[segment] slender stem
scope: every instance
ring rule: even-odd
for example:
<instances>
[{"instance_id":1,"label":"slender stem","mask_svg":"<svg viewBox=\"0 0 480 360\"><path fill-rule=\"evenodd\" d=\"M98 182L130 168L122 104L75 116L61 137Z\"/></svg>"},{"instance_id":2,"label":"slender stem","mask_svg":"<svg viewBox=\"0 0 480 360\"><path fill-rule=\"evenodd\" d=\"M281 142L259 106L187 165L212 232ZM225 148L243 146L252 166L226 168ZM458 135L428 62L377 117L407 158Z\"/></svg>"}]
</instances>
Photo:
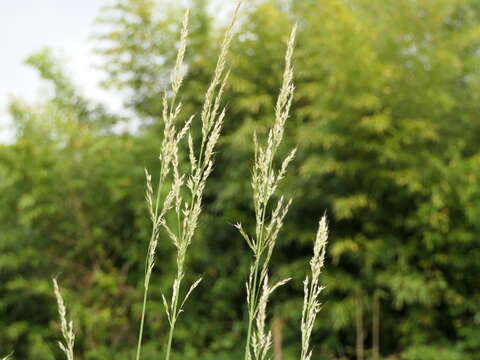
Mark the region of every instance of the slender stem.
<instances>
[{"instance_id":1,"label":"slender stem","mask_svg":"<svg viewBox=\"0 0 480 360\"><path fill-rule=\"evenodd\" d=\"M253 319L249 318L248 328L247 335L247 339L245 349L245 360L249 360L250 348L250 340L252 328Z\"/></svg>"},{"instance_id":2,"label":"slender stem","mask_svg":"<svg viewBox=\"0 0 480 360\"><path fill-rule=\"evenodd\" d=\"M247 337L245 349L245 360L249 360L250 348L251 337L252 333L253 323L255 315L257 299L257 288L258 274L260 263L261 251L254 255L256 256L254 268L253 287L251 290L252 297L251 298L249 315L247 333ZM266 213L266 209L268 204L269 199L267 199L261 211L261 223L257 235L257 240L260 250L263 246L263 233ZM268 172L270 172L271 164L269 164Z\"/></svg>"},{"instance_id":3,"label":"slender stem","mask_svg":"<svg viewBox=\"0 0 480 360\"><path fill-rule=\"evenodd\" d=\"M173 335L177 318L177 308L178 304L179 290L181 286L181 277L178 281L178 288L177 295L173 300L172 298L173 303L172 310L171 321L168 339L166 353L165 360L169 360L172 346Z\"/></svg>"},{"instance_id":4,"label":"slender stem","mask_svg":"<svg viewBox=\"0 0 480 360\"><path fill-rule=\"evenodd\" d=\"M249 360L250 345L253 323L254 320L257 300L257 288L258 274L260 263L261 251L254 255L256 256L254 268L254 272L252 294L250 305L247 333L247 337L245 349L245 360ZM261 210L261 223L257 235L257 240L260 250L263 246L263 233L266 213L266 209L268 204L269 199L268 198ZM268 170L270 172L271 167L270 163Z\"/></svg>"},{"instance_id":5,"label":"slender stem","mask_svg":"<svg viewBox=\"0 0 480 360\"><path fill-rule=\"evenodd\" d=\"M256 259L254 269L254 273L253 282L254 280L252 291L252 295L249 307L249 316L248 323L247 336L245 350L245 360L249 360L250 348L250 342L253 324L255 308L256 300L257 281L259 265L259 261L257 260Z\"/></svg>"},{"instance_id":6,"label":"slender stem","mask_svg":"<svg viewBox=\"0 0 480 360\"><path fill-rule=\"evenodd\" d=\"M171 327L169 333L168 341L167 346L166 359L169 359L170 357L171 348L172 344L173 334L173 327Z\"/></svg>"},{"instance_id":7,"label":"slender stem","mask_svg":"<svg viewBox=\"0 0 480 360\"><path fill-rule=\"evenodd\" d=\"M139 331L137 349L136 356L136 360L140 360L140 354L142 342L144 324L145 318L146 308L147 296L148 290L146 289L144 293L142 311L140 327Z\"/></svg>"},{"instance_id":8,"label":"slender stem","mask_svg":"<svg viewBox=\"0 0 480 360\"><path fill-rule=\"evenodd\" d=\"M145 275L144 292L142 308L142 312L140 326L139 330L137 347L136 356L136 360L140 360L141 349L143 336L143 332L145 320L146 308L148 293L148 287L150 278L148 261L149 257L148 250L147 251L147 255L145 263ZM158 225L158 215L160 200L160 195L163 184L164 168L163 163L160 170L159 179L155 204L154 220L152 227L152 234L150 240L150 244L154 239L156 229Z\"/></svg>"}]
</instances>

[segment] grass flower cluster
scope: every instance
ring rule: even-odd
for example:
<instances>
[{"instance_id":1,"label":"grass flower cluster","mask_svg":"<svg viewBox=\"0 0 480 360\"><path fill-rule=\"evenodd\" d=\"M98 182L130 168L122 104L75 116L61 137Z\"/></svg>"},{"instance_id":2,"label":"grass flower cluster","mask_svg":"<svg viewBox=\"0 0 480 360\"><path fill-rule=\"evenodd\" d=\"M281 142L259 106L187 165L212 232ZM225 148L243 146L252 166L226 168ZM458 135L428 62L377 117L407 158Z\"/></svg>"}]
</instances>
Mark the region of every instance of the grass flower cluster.
<instances>
[{"instance_id":1,"label":"grass flower cluster","mask_svg":"<svg viewBox=\"0 0 480 360\"><path fill-rule=\"evenodd\" d=\"M67 313L65 304L58 285L56 279L53 280L54 293L57 301L58 311L60 319L60 327L62 335L64 339L64 343L60 342L58 343L60 348L65 354L67 360L73 360L74 356L73 349L74 349L75 335L72 321L67 321Z\"/></svg>"},{"instance_id":2,"label":"grass flower cluster","mask_svg":"<svg viewBox=\"0 0 480 360\"><path fill-rule=\"evenodd\" d=\"M271 333L265 333L266 308L270 294L278 287L290 280L286 279L272 286L268 284L268 268L277 237L283 225L284 220L292 200L285 200L282 195L268 218L267 213L270 201L277 189L280 182L284 177L288 166L295 156L296 149L292 150L283 161L279 169L275 169L274 163L278 149L282 141L286 120L288 119L294 91L292 62L296 31L296 26L291 33L287 48L283 81L277 101L275 111L275 122L270 131L265 145L261 145L255 134L254 141L255 159L252 174L253 201L256 221L255 236L249 236L240 223L236 226L246 241L253 253L253 262L250 269L249 277L246 284L248 315L247 336L245 350L245 360L256 359L254 360L266 359L271 343ZM252 328L256 322L256 329Z\"/></svg>"},{"instance_id":3,"label":"grass flower cluster","mask_svg":"<svg viewBox=\"0 0 480 360\"><path fill-rule=\"evenodd\" d=\"M187 10L183 21L176 61L170 77L170 89L164 93L162 118L164 129L159 157L160 163L159 174L154 178L146 168L146 201L152 224L152 228L145 261L145 269L143 301L135 360L141 360L142 342L147 310L149 285L154 267L158 242L164 233L176 248L176 274L169 296L162 295L169 328L167 343L165 347L165 359L170 360L175 327L186 302L193 291L200 284L201 278L189 285L184 284L187 251L194 237L202 207L202 199L207 180L213 169L215 148L221 133L226 113L221 100L228 79L227 56L234 34L234 27L238 14L238 5L225 34L212 80L206 92L200 118L202 130L200 144L195 144L191 131L191 124L196 119L193 115L181 124L182 103L178 100L185 74L184 61L188 41L189 15ZM245 360L269 360L272 341L271 333L267 328L267 306L271 293L291 279L285 279L271 285L269 281L269 266L274 247L292 200L280 196L273 207L272 202L281 181L285 177L288 166L295 157L296 149L292 149L277 167L277 154L282 141L294 94L293 58L296 30L296 25L292 30L287 46L283 78L275 108L275 120L264 143L254 136L255 155L251 181L256 225L252 236L239 224L235 225L252 251L253 258L246 284L246 299L248 315ZM321 219L314 245L314 254L310 262L311 275L304 280L304 301L301 323L302 342L300 360L309 360L311 356L310 338L317 313L320 309L319 296L322 290L319 279L324 262L327 239L327 225L325 216ZM68 360L73 360L75 335L72 322L67 321L66 308L55 278L53 284L60 317L60 328L65 341L58 343ZM187 141L189 162L188 171L182 172L179 165L180 143ZM166 219L174 219L172 223Z\"/></svg>"},{"instance_id":4,"label":"grass flower cluster","mask_svg":"<svg viewBox=\"0 0 480 360\"><path fill-rule=\"evenodd\" d=\"M224 38L212 80L206 93L201 115L202 135L200 145L196 147L190 130L190 126L194 118L193 114L180 128L176 125L183 104L175 102L185 74L182 70L188 35L188 10L185 15L182 28L179 49L176 61L171 77L171 93L163 96L163 111L164 135L159 158L161 163L157 189L152 186L152 177L146 168L147 187L146 198L152 222L152 233L147 254L145 272L144 296L136 359L140 359L142 337L149 282L155 262L155 254L161 230L163 228L177 250L177 270L169 299L163 294L164 307L170 327L165 360L170 358L174 331L176 323L185 303L194 289L199 285L201 278L191 284L185 294L182 295L186 255L195 233L202 207L202 199L207 180L213 169L215 147L219 139L225 116L225 108L221 108L221 99L228 77L226 69L226 58L234 33L234 26L238 12L237 6ZM179 168L179 144L186 137L188 138L189 158L189 170L183 174ZM170 180L170 188L161 208L160 203L161 193L168 180ZM166 216L172 210L177 223L169 224L166 220Z\"/></svg>"},{"instance_id":5,"label":"grass flower cluster","mask_svg":"<svg viewBox=\"0 0 480 360\"><path fill-rule=\"evenodd\" d=\"M308 275L304 281L304 300L302 312L301 326L302 340L301 355L300 360L310 360L311 358L312 352L310 348L310 339L316 317L320 309L319 295L324 288L320 282L320 277L324 264L328 234L328 230L326 216L324 215L320 221L314 245L314 254L310 262L311 274L309 279Z\"/></svg>"}]
</instances>

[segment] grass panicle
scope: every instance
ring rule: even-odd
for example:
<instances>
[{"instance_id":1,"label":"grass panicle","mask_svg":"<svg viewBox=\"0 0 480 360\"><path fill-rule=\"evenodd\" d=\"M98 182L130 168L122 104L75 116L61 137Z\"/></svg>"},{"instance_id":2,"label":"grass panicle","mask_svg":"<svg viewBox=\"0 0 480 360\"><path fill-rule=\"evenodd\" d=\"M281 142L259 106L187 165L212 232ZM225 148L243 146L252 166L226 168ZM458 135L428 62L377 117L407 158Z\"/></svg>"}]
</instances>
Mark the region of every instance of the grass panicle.
<instances>
[{"instance_id":1,"label":"grass panicle","mask_svg":"<svg viewBox=\"0 0 480 360\"><path fill-rule=\"evenodd\" d=\"M58 342L60 348L65 354L67 360L74 360L74 351L75 335L72 321L67 321L67 313L65 304L62 296L56 279L53 279L54 294L56 298L60 320L60 326L62 335L64 339L64 342Z\"/></svg>"},{"instance_id":2,"label":"grass panicle","mask_svg":"<svg viewBox=\"0 0 480 360\"><path fill-rule=\"evenodd\" d=\"M161 229L163 228L176 249L176 275L172 285L170 298L162 294L163 302L169 325L169 333L165 353L165 360L170 359L174 330L178 319L188 298L202 279L197 280L184 291L183 282L185 275L185 264L187 251L193 239L201 213L203 195L207 180L213 169L215 147L220 136L225 116L225 108L221 108L221 100L229 74L226 68L227 55L234 35L234 26L238 15L240 3L235 9L231 22L226 31L212 80L206 92L201 114L202 136L198 148L194 143L190 128L194 116L190 117L181 128L176 124L183 105L176 100L184 78L183 61L187 47L188 29L188 11L184 19L180 39L180 44L175 65L170 78L172 92L164 94L162 118L164 125L164 131L159 158L161 162L157 189L153 187L151 174L145 169L147 181L146 199L152 223L152 232L146 260L144 299L137 349L137 360L140 358L141 346L149 281L155 262L155 254ZM188 141L189 157L189 169L183 174L179 166L179 144L186 137ZM170 188L162 204L160 202L162 187L170 181ZM173 212L174 224L168 223L165 219L168 212Z\"/></svg>"},{"instance_id":3,"label":"grass panicle","mask_svg":"<svg viewBox=\"0 0 480 360\"><path fill-rule=\"evenodd\" d=\"M319 278L324 265L325 256L328 237L328 228L326 216L324 215L320 220L318 229L314 244L314 254L310 261L310 265L311 275L304 280L304 300L302 312L301 326L302 342L301 355L300 360L310 360L311 358L312 352L310 348L310 339L316 317L321 308L321 304L318 297L324 288L320 283Z\"/></svg>"},{"instance_id":4,"label":"grass panicle","mask_svg":"<svg viewBox=\"0 0 480 360\"><path fill-rule=\"evenodd\" d=\"M268 269L270 260L279 232L283 226L283 222L292 200L286 200L281 196L267 220L267 213L270 201L277 189L280 182L284 177L288 166L295 156L296 149L291 150L289 154L284 158L279 169L275 168L276 155L283 138L286 120L288 119L293 98L294 89L293 80L293 67L292 63L296 32L296 25L291 32L287 47L285 58L285 66L282 83L275 107L275 122L269 131L265 146L261 144L254 134L254 163L252 173L253 202L256 221L255 235L251 236L244 230L241 224L236 224L237 228L253 252L253 261L246 284L248 315L247 336L245 348L245 360L267 358L271 342L271 336L265 330L266 309L268 298L274 289L286 282L286 279L271 288L268 284Z\"/></svg>"},{"instance_id":5,"label":"grass panicle","mask_svg":"<svg viewBox=\"0 0 480 360\"><path fill-rule=\"evenodd\" d=\"M267 305L269 297L277 288L283 285L291 279L289 278L277 282L274 286L269 286L269 280L268 275L264 278L258 305L258 312L255 321L255 328L252 334L252 347L253 359L260 360L269 360L269 353L272 343L272 334L270 330L266 330Z\"/></svg>"},{"instance_id":6,"label":"grass panicle","mask_svg":"<svg viewBox=\"0 0 480 360\"><path fill-rule=\"evenodd\" d=\"M177 124L182 105L176 101L178 93L182 85L185 74L183 70L183 62L187 44L189 21L189 11L187 10L183 20L178 52L174 68L173 68L170 79L171 92L168 96L165 92L163 98L163 104L162 119L164 126L164 132L159 154L160 168L156 188L153 187L151 174L145 169L147 186L146 197L147 204L152 224L152 229L146 257L145 269L143 303L138 336L136 355L136 360L140 360L144 325L145 321L148 292L151 275L155 264L155 258L160 232L162 225L165 221L165 215L174 205L174 201L180 191L182 179L176 176L171 185L170 189L161 206L161 194L166 183L167 177L172 171L178 174L178 145L188 130L191 123L191 119L185 122L181 130L177 130Z\"/></svg>"}]
</instances>

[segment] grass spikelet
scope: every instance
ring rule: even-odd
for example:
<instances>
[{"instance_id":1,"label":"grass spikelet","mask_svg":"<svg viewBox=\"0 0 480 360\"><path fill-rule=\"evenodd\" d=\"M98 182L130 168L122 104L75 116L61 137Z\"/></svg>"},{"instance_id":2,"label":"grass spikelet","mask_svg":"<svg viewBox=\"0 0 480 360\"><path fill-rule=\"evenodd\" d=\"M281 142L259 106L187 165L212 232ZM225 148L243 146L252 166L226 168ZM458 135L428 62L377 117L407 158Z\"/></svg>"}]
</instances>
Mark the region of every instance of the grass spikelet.
<instances>
[{"instance_id":1,"label":"grass spikelet","mask_svg":"<svg viewBox=\"0 0 480 360\"><path fill-rule=\"evenodd\" d=\"M57 301L58 311L60 319L60 326L62 334L64 339L64 343L58 342L60 349L65 353L67 360L73 360L74 356L73 352L75 339L75 334L73 328L73 321L67 321L67 313L65 304L62 296L56 279L53 279L54 293Z\"/></svg>"}]
</instances>

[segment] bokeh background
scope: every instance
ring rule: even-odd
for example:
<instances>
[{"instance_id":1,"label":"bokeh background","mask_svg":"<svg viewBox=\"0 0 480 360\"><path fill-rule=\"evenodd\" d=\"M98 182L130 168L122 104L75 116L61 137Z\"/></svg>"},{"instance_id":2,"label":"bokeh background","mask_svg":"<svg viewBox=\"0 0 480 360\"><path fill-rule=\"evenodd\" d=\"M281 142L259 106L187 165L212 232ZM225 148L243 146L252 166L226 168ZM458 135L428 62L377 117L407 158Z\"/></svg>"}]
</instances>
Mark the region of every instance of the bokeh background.
<instances>
[{"instance_id":1,"label":"bokeh background","mask_svg":"<svg viewBox=\"0 0 480 360\"><path fill-rule=\"evenodd\" d=\"M271 275L274 279L292 276L294 280L274 294L271 304L271 323L275 341L274 360L298 358L303 285L318 219L326 210L331 230L322 309L314 331L314 359L358 359L359 347L363 346L366 360L375 358L403 360L479 360L480 348L480 1L473 0L246 0L230 58L231 76L225 100L229 110L214 172L207 186L203 217L188 259L188 280L204 277L177 326L174 359L241 360L245 333L245 285L250 259L249 249L232 225L239 220L250 227L253 221L249 182L253 131L264 133L273 119L273 106L281 79L285 44L292 25L297 21L299 28L295 62L297 91L286 132L285 150L298 145L298 155L282 188L294 201L276 248ZM182 93L186 114L198 112L215 63L219 42L233 3L198 0L175 2L144 0L98 0L89 11L92 25L80 31L90 34L88 54L79 66L56 54L57 49L33 48L24 63L40 76L43 91L35 96L6 97L3 85L1 102L9 105L1 120L5 128L0 146L0 356L15 350L15 360L49 360L62 358L56 345L59 335L51 278L57 275L77 330L76 358L85 360L132 359L141 307L144 261L150 228L144 197L144 166L155 172L161 135L161 99L176 52L179 28L185 7L191 7L191 35L186 58L188 73ZM170 287L174 272L174 247L166 240L160 242L156 269L151 281L144 360L161 359L167 326L160 294ZM27 41L25 34L18 38L10 26L9 43ZM52 20L70 27L73 22L53 13ZM84 69L94 56L95 70ZM46 25L31 23L29 32ZM18 14L28 10L18 5ZM59 25L58 38L65 37Z\"/></svg>"}]
</instances>

